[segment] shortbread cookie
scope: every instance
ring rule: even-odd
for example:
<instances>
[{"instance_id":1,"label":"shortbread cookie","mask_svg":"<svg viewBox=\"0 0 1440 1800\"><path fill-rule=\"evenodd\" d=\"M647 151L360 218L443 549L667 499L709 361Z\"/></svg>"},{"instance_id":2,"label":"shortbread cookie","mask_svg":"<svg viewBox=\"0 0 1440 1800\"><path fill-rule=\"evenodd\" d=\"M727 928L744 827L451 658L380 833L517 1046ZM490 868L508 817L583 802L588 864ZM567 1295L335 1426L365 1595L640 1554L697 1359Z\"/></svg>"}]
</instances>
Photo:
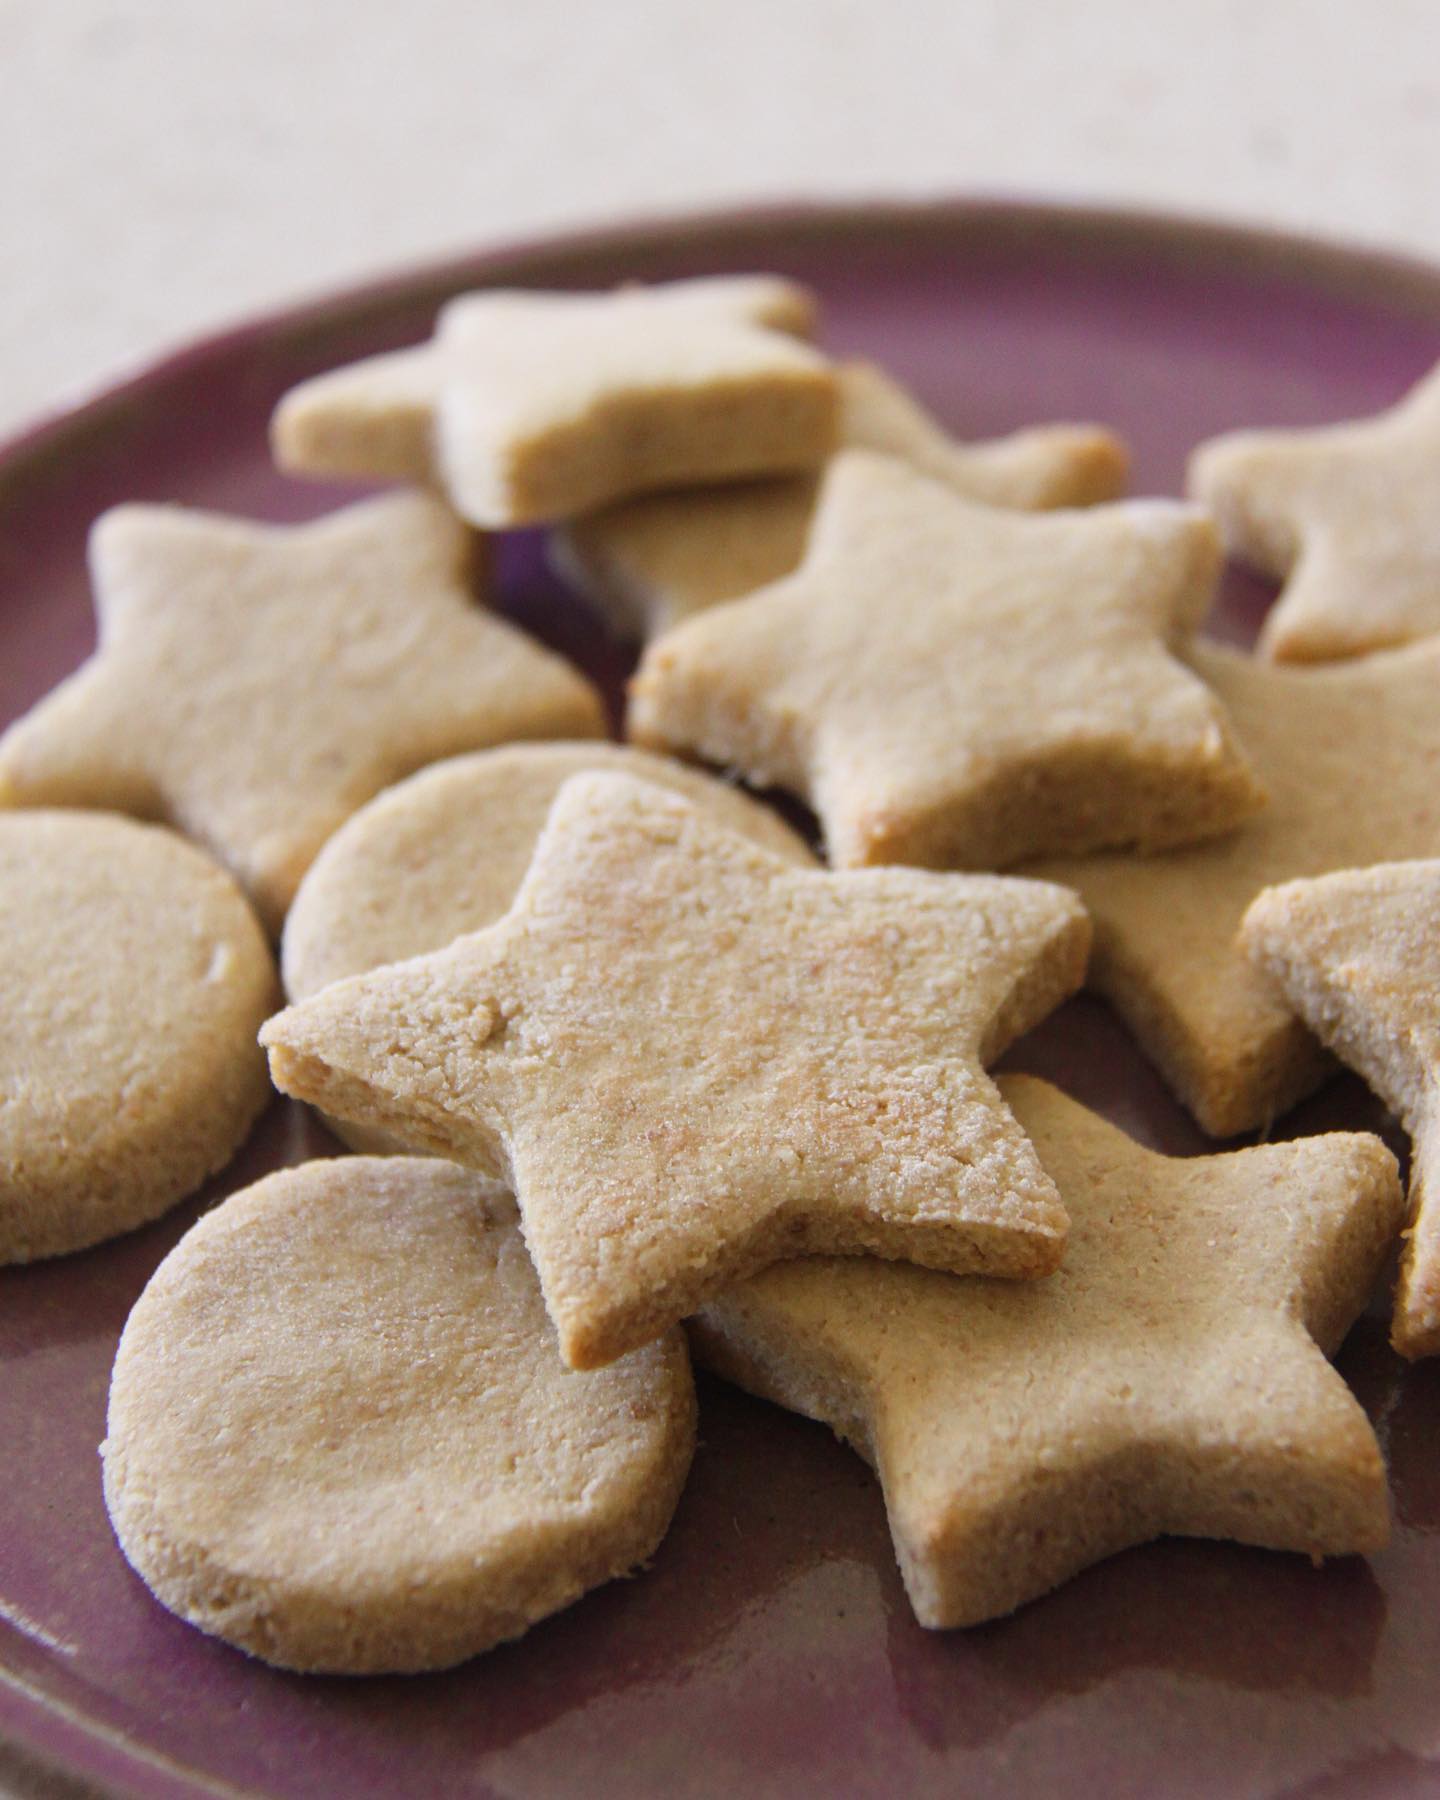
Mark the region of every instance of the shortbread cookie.
<instances>
[{"instance_id":1,"label":"shortbread cookie","mask_svg":"<svg viewBox=\"0 0 1440 1800\"><path fill-rule=\"evenodd\" d=\"M303 880L284 927L282 965L288 998L301 1000L337 979L443 948L459 936L489 926L509 910L556 794L569 776L595 769L617 770L674 790L728 827L798 864L814 865L807 846L772 809L702 772L660 757L603 742L514 745L457 758L433 766L383 794L355 815L330 839ZM355 1148L388 1153L402 1147L393 1136L334 1119L330 1127Z\"/></svg>"},{"instance_id":2,"label":"shortbread cookie","mask_svg":"<svg viewBox=\"0 0 1440 1800\"><path fill-rule=\"evenodd\" d=\"M436 427L444 362L438 338L397 351L374 356L318 375L289 391L280 401L271 423L271 448L279 466L294 473L325 478L393 479L439 486L442 482ZM629 299L638 293L669 300L670 305L802 339L812 336L815 320L814 298L799 285L769 276L707 277L653 288L620 290ZM605 295L558 296L586 300L592 306ZM595 371L587 366L581 376L587 387ZM547 299L553 296L513 295L506 298Z\"/></svg>"},{"instance_id":3,"label":"shortbread cookie","mask_svg":"<svg viewBox=\"0 0 1440 1800\"><path fill-rule=\"evenodd\" d=\"M813 302L804 289L770 276L711 277L598 294L481 291L452 301L442 312L433 343L352 365L307 382L283 398L272 425L272 445L280 466L307 474L428 479L445 489L459 512L477 524L494 527L561 519L655 487L799 471L820 463L837 441L839 403L834 376L820 354L802 340L813 324Z\"/></svg>"},{"instance_id":4,"label":"shortbread cookie","mask_svg":"<svg viewBox=\"0 0 1440 1800\"><path fill-rule=\"evenodd\" d=\"M603 735L606 723L598 693L572 666L470 601L470 535L438 502L414 494L371 501L302 527L278 528L169 507L125 506L103 515L92 533L91 556L101 643L88 663L0 738L0 804L95 806L169 820L205 844L244 883L269 928L276 933L301 876L323 842L355 809L392 781L439 757L516 737Z\"/></svg>"},{"instance_id":5,"label":"shortbread cookie","mask_svg":"<svg viewBox=\"0 0 1440 1800\"><path fill-rule=\"evenodd\" d=\"M1028 865L1025 873L1065 882L1079 891L1094 919L1096 936L1088 983L1114 1004L1202 1129L1219 1138L1265 1125L1321 1083L1333 1065L1316 1040L1242 954L1236 940L1243 913L1267 884L1397 857L1440 856L1440 800L1434 774L1440 763L1440 647L1437 642L1325 669L1275 668L1209 645L1195 648L1193 663L1224 703L1272 799L1262 816L1229 838L1160 857L1101 856Z\"/></svg>"},{"instance_id":6,"label":"shortbread cookie","mask_svg":"<svg viewBox=\"0 0 1440 1800\"><path fill-rule=\"evenodd\" d=\"M105 1499L124 1555L162 1603L199 1628L283 1668L344 1673L401 1672L449 1666L512 1636L650 1557L666 1529L688 1470L694 1439L694 1393L683 1339L674 1332L599 1373L576 1375L562 1365L508 1194L483 1178L429 1158L352 1158L309 1163L262 1179L202 1219L161 1264L130 1315L115 1361L104 1450Z\"/></svg>"},{"instance_id":7,"label":"shortbread cookie","mask_svg":"<svg viewBox=\"0 0 1440 1800\"><path fill-rule=\"evenodd\" d=\"M228 1162L271 1093L255 1034L275 1003L277 984L269 948L250 906L225 872L172 832L103 814L34 810L0 816L0 1262L25 1262L83 1248L159 1216Z\"/></svg>"},{"instance_id":8,"label":"shortbread cookie","mask_svg":"<svg viewBox=\"0 0 1440 1800\"><path fill-rule=\"evenodd\" d=\"M561 571L600 605L621 633L649 638L669 629L694 612L753 591L788 575L801 560L819 485L814 475L658 494L628 501L574 522L551 537L551 554ZM957 443L904 390L874 365L856 362L838 368L842 446L888 452L976 501L1023 510L1085 505L1114 498L1122 491L1129 459L1115 435L1096 425L1055 425L1026 429L989 442Z\"/></svg>"},{"instance_id":9,"label":"shortbread cookie","mask_svg":"<svg viewBox=\"0 0 1440 1800\"><path fill-rule=\"evenodd\" d=\"M1190 491L1217 511L1231 551L1286 584L1259 637L1261 654L1283 661L1315 661L1353 656L1440 633L1440 371L1439 366L1398 405L1371 419L1308 431L1246 431L1203 444L1191 459Z\"/></svg>"},{"instance_id":10,"label":"shortbread cookie","mask_svg":"<svg viewBox=\"0 0 1440 1800\"><path fill-rule=\"evenodd\" d=\"M268 1023L262 1035L277 1084L305 1101L484 1170L511 1175L562 1354L573 1367L595 1367L660 1333L719 1288L781 1256L821 1250L900 1256L948 1268L1028 1277L1049 1272L1063 1251L1064 1210L981 1067L1080 983L1089 935L1083 909L1065 889L1013 880L883 870L839 876L798 867L721 828L679 796L616 773L575 776L561 789L516 902L502 921L437 953L334 984Z\"/></svg>"},{"instance_id":11,"label":"shortbread cookie","mask_svg":"<svg viewBox=\"0 0 1440 1800\"><path fill-rule=\"evenodd\" d=\"M971 1625L1006 1614L1104 1557L1162 1534L1220 1537L1321 1556L1378 1550L1389 1535L1385 1467L1365 1414L1327 1361L1364 1305L1401 1217L1395 1160L1374 1136L1340 1134L1196 1159L1158 1157L1040 1080L1009 1077L1001 1088L1055 1180L1073 1220L1065 1264L1047 1282L1022 1285L956 1278L872 1261L810 1260L779 1265L711 1302L691 1329L700 1358L751 1391L828 1423L878 1469L905 1584L920 1623L933 1628Z\"/></svg>"},{"instance_id":12,"label":"shortbread cookie","mask_svg":"<svg viewBox=\"0 0 1440 1800\"><path fill-rule=\"evenodd\" d=\"M1241 934L1244 948L1321 1040L1361 1074L1403 1122L1414 1141L1410 1182L1410 1222L1395 1305L1391 1342L1402 1355L1413 1358L1440 1353L1440 1152L1440 859L1358 869L1266 889L1248 909Z\"/></svg>"},{"instance_id":13,"label":"shortbread cookie","mask_svg":"<svg viewBox=\"0 0 1440 1800\"><path fill-rule=\"evenodd\" d=\"M1263 797L1206 686L1168 653L1205 615L1220 560L1214 528L1199 509L1155 501L1032 518L973 504L891 458L848 450L830 464L801 570L770 589L695 617L649 647L632 684L629 735L646 745L684 749L805 797L820 817L831 862L844 867L897 861L935 867L1000 867L1029 854L1121 843L1153 849L1226 831L1253 812Z\"/></svg>"}]
</instances>

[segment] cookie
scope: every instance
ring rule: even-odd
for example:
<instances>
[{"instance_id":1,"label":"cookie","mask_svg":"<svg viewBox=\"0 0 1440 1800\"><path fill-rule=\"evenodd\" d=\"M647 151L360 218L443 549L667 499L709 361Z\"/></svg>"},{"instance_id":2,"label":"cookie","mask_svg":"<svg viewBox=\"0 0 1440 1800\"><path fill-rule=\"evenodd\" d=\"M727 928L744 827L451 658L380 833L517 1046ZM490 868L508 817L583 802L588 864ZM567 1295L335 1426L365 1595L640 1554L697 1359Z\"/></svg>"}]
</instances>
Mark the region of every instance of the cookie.
<instances>
[{"instance_id":1,"label":"cookie","mask_svg":"<svg viewBox=\"0 0 1440 1800\"><path fill-rule=\"evenodd\" d=\"M790 574L801 560L819 486L817 475L651 495L619 504L573 522L551 536L551 555L561 573L595 601L622 634L646 638L658 635L698 610L747 594ZM841 444L889 453L973 499L1001 507L1032 509L1085 505L1114 498L1123 490L1128 458L1123 444L1104 428L1085 425L1043 425L988 442L956 443L904 390L874 365L857 361L837 369L841 403Z\"/></svg>"},{"instance_id":2,"label":"cookie","mask_svg":"<svg viewBox=\"0 0 1440 1800\"><path fill-rule=\"evenodd\" d=\"M101 642L92 659L0 738L0 804L100 807L168 820L206 845L244 884L270 931L277 932L300 878L325 839L358 807L389 783L442 756L518 737L603 735L606 721L597 691L572 666L470 601L470 535L437 501L404 493L364 503L302 527L273 527L169 507L123 506L102 516L90 548Z\"/></svg>"},{"instance_id":3,"label":"cookie","mask_svg":"<svg viewBox=\"0 0 1440 1800\"><path fill-rule=\"evenodd\" d=\"M1440 1353L1440 1202L1433 1198L1440 1189L1440 859L1352 870L1266 889L1249 907L1242 926L1241 943L1255 965L1276 982L1286 1001L1325 1044L1359 1072L1403 1122L1413 1141L1408 1228L1395 1304L1391 1342L1410 1359Z\"/></svg>"},{"instance_id":4,"label":"cookie","mask_svg":"<svg viewBox=\"0 0 1440 1800\"><path fill-rule=\"evenodd\" d=\"M1000 1086L1061 1192L1073 1223L1064 1266L1042 1284L961 1280L899 1265L818 1259L778 1265L711 1302L690 1329L698 1357L747 1389L829 1424L878 1469L904 1581L919 1622L933 1628L973 1625L1008 1613L1102 1558L1162 1534L1218 1537L1320 1557L1378 1550L1389 1534L1385 1466L1365 1414L1327 1361L1364 1305L1402 1214L1395 1159L1368 1134L1339 1134L1201 1158L1167 1159L1144 1149L1043 1081L1007 1077Z\"/></svg>"},{"instance_id":5,"label":"cookie","mask_svg":"<svg viewBox=\"0 0 1440 1800\"><path fill-rule=\"evenodd\" d=\"M26 1262L83 1248L160 1216L229 1161L272 1092L255 1036L277 998L274 964L258 922L235 884L203 854L169 831L100 813L35 811L0 813L0 1231L0 1262Z\"/></svg>"},{"instance_id":6,"label":"cookie","mask_svg":"<svg viewBox=\"0 0 1440 1800\"><path fill-rule=\"evenodd\" d=\"M835 378L821 355L802 340L813 322L813 303L805 291L771 276L737 276L628 287L605 293L477 292L449 302L439 317L434 345L360 363L305 384L283 399L272 424L272 442L281 467L320 475L428 476L444 488L456 510L477 525L503 527L567 518L635 492L679 484L792 472L817 465L834 447L839 410Z\"/></svg>"},{"instance_id":7,"label":"cookie","mask_svg":"<svg viewBox=\"0 0 1440 1800\"><path fill-rule=\"evenodd\" d=\"M1232 552L1285 585L1261 632L1260 653L1275 660L1303 662L1343 658L1404 644L1440 631L1440 525L1436 470L1440 463L1440 371L1438 366L1400 404L1373 418L1314 430L1246 431L1202 444L1190 462L1189 489L1217 513Z\"/></svg>"},{"instance_id":8,"label":"cookie","mask_svg":"<svg viewBox=\"0 0 1440 1800\"><path fill-rule=\"evenodd\" d=\"M301 1001L335 980L446 947L457 937L492 924L506 913L518 889L555 795L571 774L611 768L674 790L724 824L795 863L814 864L806 844L772 811L738 790L681 764L609 743L516 744L436 764L378 797L350 819L326 845L305 877L287 918L281 951L286 994ZM349 1144L368 1151L394 1151L397 1139L344 1121L326 1121Z\"/></svg>"},{"instance_id":9,"label":"cookie","mask_svg":"<svg viewBox=\"0 0 1440 1800\"><path fill-rule=\"evenodd\" d=\"M820 817L831 862L844 868L886 862L992 869L1038 853L1126 843L1150 850L1228 830L1252 813L1263 798L1210 692L1166 647L1187 637L1207 610L1220 559L1214 528L1199 509L1157 500L1047 516L1023 516L971 503L892 458L848 450L829 465L804 560L797 574L755 595L695 616L649 647L632 682L628 732L639 744L683 750L802 795Z\"/></svg>"},{"instance_id":10,"label":"cookie","mask_svg":"<svg viewBox=\"0 0 1440 1800\"><path fill-rule=\"evenodd\" d=\"M1070 884L1084 900L1096 927L1088 984L1114 1005L1203 1130L1218 1138L1263 1127L1322 1082L1334 1065L1315 1039L1239 949L1236 938L1246 908L1264 886L1391 858L1440 856L1440 801L1433 776L1440 756L1440 647L1437 642L1330 667L1305 670L1270 666L1213 646L1196 646L1193 664L1219 696L1271 797L1263 814L1231 837L1158 857L1102 856L1028 864L1025 873Z\"/></svg>"},{"instance_id":11,"label":"cookie","mask_svg":"<svg viewBox=\"0 0 1440 1800\"><path fill-rule=\"evenodd\" d=\"M694 1442L694 1394L683 1340L676 1332L596 1374L576 1375L562 1365L508 1194L483 1178L429 1158L343 1158L281 1171L234 1195L191 1229L156 1271L126 1323L113 1370L103 1462L106 1504L124 1555L163 1605L204 1631L282 1668L355 1674L445 1668L511 1637L650 1557L665 1532L685 1478Z\"/></svg>"},{"instance_id":12,"label":"cookie","mask_svg":"<svg viewBox=\"0 0 1440 1800\"><path fill-rule=\"evenodd\" d=\"M1089 936L1083 910L1066 890L1030 882L885 870L837 876L797 866L722 828L678 796L619 773L589 773L562 786L515 904L502 921L437 953L338 983L268 1022L262 1034L279 1087L326 1110L512 1180L562 1355L575 1368L598 1366L661 1333L722 1286L781 1256L821 1250L903 1256L948 1268L1030 1277L1053 1269L1064 1247L1064 1209L982 1068L1080 983Z\"/></svg>"}]
</instances>

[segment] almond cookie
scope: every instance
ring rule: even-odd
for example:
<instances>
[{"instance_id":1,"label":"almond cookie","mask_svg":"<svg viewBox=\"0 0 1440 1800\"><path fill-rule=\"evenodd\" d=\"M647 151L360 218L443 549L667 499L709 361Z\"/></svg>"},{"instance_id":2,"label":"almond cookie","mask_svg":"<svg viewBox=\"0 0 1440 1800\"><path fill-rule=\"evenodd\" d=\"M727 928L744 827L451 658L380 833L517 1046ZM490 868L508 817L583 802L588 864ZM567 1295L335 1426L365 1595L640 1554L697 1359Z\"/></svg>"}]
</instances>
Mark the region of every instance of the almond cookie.
<instances>
[{"instance_id":1,"label":"almond cookie","mask_svg":"<svg viewBox=\"0 0 1440 1800\"><path fill-rule=\"evenodd\" d=\"M665 1532L687 1473L694 1441L694 1395L683 1338L676 1332L598 1373L577 1376L562 1364L508 1195L484 1178L429 1158L346 1158L284 1170L233 1196L190 1230L157 1270L128 1319L113 1369L104 1457L105 1500L124 1555L163 1605L201 1629L282 1668L340 1673L408 1672L450 1666L511 1637L650 1557Z\"/></svg>"},{"instance_id":2,"label":"almond cookie","mask_svg":"<svg viewBox=\"0 0 1440 1800\"><path fill-rule=\"evenodd\" d=\"M443 486L456 510L477 525L500 527L566 518L633 493L670 485L794 471L819 464L835 445L839 404L834 377L821 355L800 339L813 321L813 303L803 290L771 276L738 276L629 287L605 294L492 291L464 295L442 309L433 346L361 363L306 384L281 401L271 433L280 465L311 473L415 476L423 472ZM428 450L419 426L429 410Z\"/></svg>"},{"instance_id":3,"label":"almond cookie","mask_svg":"<svg viewBox=\"0 0 1440 1800\"><path fill-rule=\"evenodd\" d=\"M1161 1158L1040 1080L1008 1077L1000 1086L1062 1193L1073 1224L1064 1266L1043 1284L970 1281L873 1261L812 1260L779 1265L711 1302L691 1327L698 1355L746 1389L828 1423L878 1469L906 1588L920 1623L933 1628L973 1625L1008 1613L1100 1559L1162 1534L1220 1537L1319 1557L1379 1550L1389 1535L1385 1467L1365 1414L1327 1361L1364 1305L1401 1217L1395 1160L1376 1137L1345 1133L1203 1158Z\"/></svg>"},{"instance_id":4,"label":"almond cookie","mask_svg":"<svg viewBox=\"0 0 1440 1800\"><path fill-rule=\"evenodd\" d=\"M808 848L774 811L708 775L667 759L600 742L513 745L441 762L389 790L352 817L326 845L302 882L285 924L281 961L288 998L302 1000L332 981L443 948L460 936L492 924L506 913L520 885L555 795L569 776L598 768L622 771L677 792L724 824L799 865L814 864ZM399 1142L383 1133L342 1121L326 1121L347 1143L367 1151L394 1151Z\"/></svg>"},{"instance_id":5,"label":"almond cookie","mask_svg":"<svg viewBox=\"0 0 1440 1800\"><path fill-rule=\"evenodd\" d=\"M1399 1117L1414 1140L1410 1181L1409 1227L1395 1303L1391 1342L1410 1359L1440 1353L1440 1203L1432 1199L1440 1187L1440 859L1353 870L1264 890L1243 919L1242 944L1254 963L1277 983L1286 1000L1325 1044L1358 1071Z\"/></svg>"},{"instance_id":6,"label":"almond cookie","mask_svg":"<svg viewBox=\"0 0 1440 1800\"><path fill-rule=\"evenodd\" d=\"M595 600L622 634L650 638L709 606L747 594L789 574L801 560L818 492L817 475L652 495L622 503L575 522L551 538L551 555L561 572ZM1030 428L990 442L961 443L950 438L904 389L873 365L857 361L836 370L841 400L841 444L891 454L973 500L1024 510L1083 505L1115 498L1122 491L1128 462L1124 445L1100 426L1062 424Z\"/></svg>"},{"instance_id":7,"label":"almond cookie","mask_svg":"<svg viewBox=\"0 0 1440 1800\"><path fill-rule=\"evenodd\" d=\"M1202 444L1191 460L1189 490L1216 511L1232 552L1286 585L1261 630L1260 653L1280 661L1314 661L1350 657L1440 632L1440 493L1440 373L1438 366L1400 404L1370 419L1307 431L1246 431Z\"/></svg>"},{"instance_id":8,"label":"almond cookie","mask_svg":"<svg viewBox=\"0 0 1440 1800\"><path fill-rule=\"evenodd\" d=\"M1440 856L1440 800L1434 776L1440 761L1440 644L1425 644L1326 669L1277 668L1213 646L1196 646L1191 660L1224 704L1272 799L1263 814L1234 836L1160 857L1102 856L1029 865L1025 872L1074 886L1093 915L1096 936L1088 983L1115 1005L1166 1079L1206 1132L1219 1138L1263 1126L1320 1084L1333 1065L1319 1044L1237 946L1236 937L1245 909L1265 885L1392 858Z\"/></svg>"},{"instance_id":9,"label":"almond cookie","mask_svg":"<svg viewBox=\"0 0 1440 1800\"><path fill-rule=\"evenodd\" d=\"M323 1109L513 1180L550 1315L571 1366L596 1367L661 1333L721 1286L781 1256L821 1250L903 1256L942 1267L1023 1276L1047 1274L1063 1251L1064 1209L982 1067L1075 988L1083 974L1089 926L1067 890L1029 882L891 870L838 875L799 867L722 828L677 795L617 773L574 776L560 791L519 894L504 920L437 953L336 983L269 1022L262 1035L278 1085Z\"/></svg>"},{"instance_id":10,"label":"almond cookie","mask_svg":"<svg viewBox=\"0 0 1440 1800\"><path fill-rule=\"evenodd\" d=\"M1045 517L1017 515L974 504L889 457L849 450L830 463L803 563L795 575L746 599L697 615L650 646L632 683L628 732L640 744L685 750L805 797L820 817L831 862L842 868L895 861L933 867L997 868L1030 854L1122 843L1153 849L1226 831L1251 814L1263 799L1211 693L1166 647L1193 632L1209 605L1221 554L1213 526L1198 509L1156 500Z\"/></svg>"},{"instance_id":11,"label":"almond cookie","mask_svg":"<svg viewBox=\"0 0 1440 1800\"><path fill-rule=\"evenodd\" d=\"M33 811L0 814L0 1236L0 1262L23 1262L80 1249L162 1215L228 1161L272 1093L255 1035L276 1000L275 970L263 932L239 889L208 857L168 831L100 813Z\"/></svg>"},{"instance_id":12,"label":"almond cookie","mask_svg":"<svg viewBox=\"0 0 1440 1800\"><path fill-rule=\"evenodd\" d=\"M92 533L91 556L100 644L92 659L0 738L0 805L96 806L168 820L202 842L240 878L273 933L319 845L360 805L397 778L448 754L518 737L602 735L606 724L598 693L577 670L470 600L471 536L437 501L400 494L365 503L304 526L285 529L168 507L124 506L103 515Z\"/></svg>"}]
</instances>

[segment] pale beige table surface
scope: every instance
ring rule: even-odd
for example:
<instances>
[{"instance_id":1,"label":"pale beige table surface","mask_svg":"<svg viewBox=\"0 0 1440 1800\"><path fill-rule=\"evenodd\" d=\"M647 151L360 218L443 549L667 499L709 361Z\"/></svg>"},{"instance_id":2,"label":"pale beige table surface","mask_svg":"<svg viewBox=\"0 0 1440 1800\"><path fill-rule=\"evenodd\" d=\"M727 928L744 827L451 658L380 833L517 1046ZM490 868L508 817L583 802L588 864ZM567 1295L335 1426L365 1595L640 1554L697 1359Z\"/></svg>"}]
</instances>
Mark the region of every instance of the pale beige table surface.
<instances>
[{"instance_id":1,"label":"pale beige table surface","mask_svg":"<svg viewBox=\"0 0 1440 1800\"><path fill-rule=\"evenodd\" d=\"M766 197L948 194L966 190L1139 202L1317 229L1440 257L1440 0L632 0L0 0L0 434L169 344L262 307L419 258L572 223Z\"/></svg>"}]
</instances>

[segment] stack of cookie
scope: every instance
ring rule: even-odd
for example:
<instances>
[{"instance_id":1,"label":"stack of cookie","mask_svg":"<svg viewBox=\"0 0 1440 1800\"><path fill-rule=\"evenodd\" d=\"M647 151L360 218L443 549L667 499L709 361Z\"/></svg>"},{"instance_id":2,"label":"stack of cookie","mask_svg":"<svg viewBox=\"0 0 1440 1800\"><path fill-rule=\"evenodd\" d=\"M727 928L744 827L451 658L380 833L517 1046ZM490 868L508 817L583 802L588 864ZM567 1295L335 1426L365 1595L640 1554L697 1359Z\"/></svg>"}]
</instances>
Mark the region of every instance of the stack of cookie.
<instances>
[{"instance_id":1,"label":"stack of cookie","mask_svg":"<svg viewBox=\"0 0 1440 1800\"><path fill-rule=\"evenodd\" d=\"M135 505L105 515L91 539L100 646L88 664L0 738L0 986L13 1027L0 1058L0 1254L20 1262L93 1244L175 1205L236 1150L273 1084L318 1107L356 1153L271 1175L202 1217L155 1272L119 1343L104 1456L105 1496L122 1550L162 1602L203 1629L284 1667L355 1672L443 1667L513 1635L654 1552L682 1490L696 1434L690 1355L754 1392L830 1423L877 1467L916 1617L948 1627L1000 1616L1124 1545L1179 1531L1328 1556L1378 1548L1389 1531L1384 1465L1366 1417L1328 1361L1365 1303L1407 1217L1394 1158L1374 1136L1348 1132L1179 1160L1152 1154L1046 1083L985 1070L1086 980L1113 1003L1203 1128L1218 1138L1266 1126L1345 1058L1369 1078L1417 1142L1393 1340L1410 1357L1440 1350L1440 1224L1424 1203L1440 1140L1440 859L1440 710L1440 554L1429 497L1440 460L1440 379L1382 419L1310 435L1252 434L1201 448L1190 503L1120 500L1126 453L1101 427L1045 425L990 443L957 444L876 367L832 365L813 345L814 302L789 282L753 275L588 295L480 293L450 303L431 343L328 373L285 396L273 423L277 461L296 473L408 484L299 529ZM488 610L491 533L546 524L556 564L623 633L644 640L619 747L585 676ZM1286 582L1256 661L1197 641L1227 545ZM810 808L824 857L778 812L704 764Z\"/></svg>"}]
</instances>

